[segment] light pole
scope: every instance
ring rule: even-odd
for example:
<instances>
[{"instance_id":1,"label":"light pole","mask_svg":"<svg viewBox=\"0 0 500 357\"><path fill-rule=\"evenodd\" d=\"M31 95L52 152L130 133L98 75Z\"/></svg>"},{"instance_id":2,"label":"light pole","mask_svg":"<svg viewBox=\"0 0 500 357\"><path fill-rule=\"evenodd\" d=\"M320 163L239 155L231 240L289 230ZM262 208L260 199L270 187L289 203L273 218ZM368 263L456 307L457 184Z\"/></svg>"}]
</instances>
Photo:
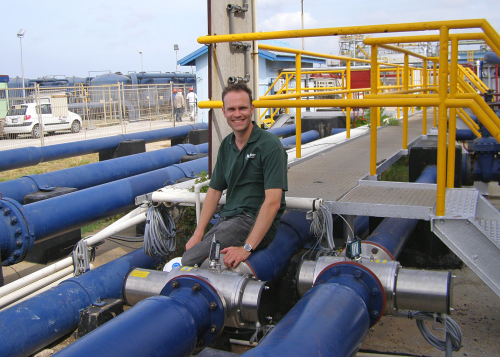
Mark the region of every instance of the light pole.
<instances>
[{"instance_id":1,"label":"light pole","mask_svg":"<svg viewBox=\"0 0 500 357\"><path fill-rule=\"evenodd\" d=\"M25 101L25 92L24 73L23 69L22 50L22 38L23 38L26 30L21 28L18 32L17 35L18 38L19 36L20 42L21 64L22 76L23 100L23 104Z\"/></svg>"},{"instance_id":2,"label":"light pole","mask_svg":"<svg viewBox=\"0 0 500 357\"><path fill-rule=\"evenodd\" d=\"M174 44L174 50L176 53L176 62L175 60L176 64L176 73L177 71L178 66L177 63L177 53L179 49L179 48L178 44Z\"/></svg>"},{"instance_id":3,"label":"light pole","mask_svg":"<svg viewBox=\"0 0 500 357\"><path fill-rule=\"evenodd\" d=\"M142 52L139 48L138 51L138 52L141 56L141 72L144 72L143 67L143 61Z\"/></svg>"}]
</instances>

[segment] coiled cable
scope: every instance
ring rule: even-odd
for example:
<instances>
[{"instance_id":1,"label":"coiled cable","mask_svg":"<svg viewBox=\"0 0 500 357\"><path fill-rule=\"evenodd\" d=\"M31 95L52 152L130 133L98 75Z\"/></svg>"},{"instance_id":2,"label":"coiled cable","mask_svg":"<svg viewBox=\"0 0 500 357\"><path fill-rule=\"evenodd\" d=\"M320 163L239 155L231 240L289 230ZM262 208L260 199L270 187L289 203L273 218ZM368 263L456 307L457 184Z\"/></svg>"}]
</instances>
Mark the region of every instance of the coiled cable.
<instances>
[{"instance_id":1,"label":"coiled cable","mask_svg":"<svg viewBox=\"0 0 500 357\"><path fill-rule=\"evenodd\" d=\"M332 214L328 207L324 205L320 205L320 211L313 211L313 218L312 222L310 226L310 233L315 235L317 237L318 241L322 239L323 236L325 236L328 244L329 249L334 250L335 246L333 236L333 221Z\"/></svg>"},{"instance_id":2,"label":"coiled cable","mask_svg":"<svg viewBox=\"0 0 500 357\"><path fill-rule=\"evenodd\" d=\"M450 337L452 341L453 351L459 351L461 347L462 343L462 332L459 326L452 318L448 317L445 318L431 313L423 312L417 312L413 313L413 317L417 319L417 326L425 340L434 347L442 351L446 351L446 340L442 340L431 333L427 327L424 320L417 317L421 316L435 319L433 320L433 330L445 330L445 333ZM445 328L436 328L436 322L443 324L445 321Z\"/></svg>"},{"instance_id":3,"label":"coiled cable","mask_svg":"<svg viewBox=\"0 0 500 357\"><path fill-rule=\"evenodd\" d=\"M144 244L143 248L145 253L146 254L152 257L168 257L175 249L176 243L175 238L176 232L175 227L175 223L170 213L164 205L154 206L150 205L146 213L146 222L144 234Z\"/></svg>"}]
</instances>

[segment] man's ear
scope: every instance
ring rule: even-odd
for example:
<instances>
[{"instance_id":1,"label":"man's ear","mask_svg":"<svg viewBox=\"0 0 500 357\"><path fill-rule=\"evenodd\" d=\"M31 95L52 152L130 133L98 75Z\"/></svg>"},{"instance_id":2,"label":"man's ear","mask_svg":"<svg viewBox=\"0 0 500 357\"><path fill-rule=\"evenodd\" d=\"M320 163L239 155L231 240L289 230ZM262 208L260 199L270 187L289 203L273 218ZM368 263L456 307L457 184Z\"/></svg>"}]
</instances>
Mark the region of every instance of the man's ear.
<instances>
[{"instance_id":1,"label":"man's ear","mask_svg":"<svg viewBox=\"0 0 500 357\"><path fill-rule=\"evenodd\" d=\"M224 106L220 109L222 109L223 116L225 117L225 111Z\"/></svg>"},{"instance_id":2,"label":"man's ear","mask_svg":"<svg viewBox=\"0 0 500 357\"><path fill-rule=\"evenodd\" d=\"M252 102L251 107L251 115L255 114L254 113L254 110L255 108Z\"/></svg>"}]
</instances>

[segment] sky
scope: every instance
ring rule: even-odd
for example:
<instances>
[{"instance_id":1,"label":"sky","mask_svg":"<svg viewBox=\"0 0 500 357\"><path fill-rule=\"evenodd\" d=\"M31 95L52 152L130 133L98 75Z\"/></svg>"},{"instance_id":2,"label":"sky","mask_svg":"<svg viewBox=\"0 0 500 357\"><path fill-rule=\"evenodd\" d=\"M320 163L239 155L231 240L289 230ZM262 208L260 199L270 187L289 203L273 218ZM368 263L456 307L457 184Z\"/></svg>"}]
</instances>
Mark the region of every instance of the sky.
<instances>
[{"instance_id":1,"label":"sky","mask_svg":"<svg viewBox=\"0 0 500 357\"><path fill-rule=\"evenodd\" d=\"M207 0L201 0L133 0L90 0L84 1L42 0L4 1L2 5L2 28L0 35L2 50L0 57L0 73L12 77L21 76L20 42L16 35L22 27L26 32L22 41L24 78L33 78L54 75L86 77L108 72L118 72L141 71L141 56L137 50L142 50L143 70L149 72L172 72L176 70L176 55L173 44L179 44L178 60L202 46L196 42L198 36L207 35ZM430 21L485 18L500 33L500 14L497 0L421 0L417 1L391 0L376 1L372 0L304 0L304 28L317 28ZM258 31L292 30L301 28L301 0L257 0ZM338 54L338 43L335 37L305 38L305 49L316 52ZM286 40L294 47L301 48L301 39ZM192 67L177 67L180 72L192 72ZM241 4L243 0L228 0L227 3Z\"/></svg>"}]
</instances>

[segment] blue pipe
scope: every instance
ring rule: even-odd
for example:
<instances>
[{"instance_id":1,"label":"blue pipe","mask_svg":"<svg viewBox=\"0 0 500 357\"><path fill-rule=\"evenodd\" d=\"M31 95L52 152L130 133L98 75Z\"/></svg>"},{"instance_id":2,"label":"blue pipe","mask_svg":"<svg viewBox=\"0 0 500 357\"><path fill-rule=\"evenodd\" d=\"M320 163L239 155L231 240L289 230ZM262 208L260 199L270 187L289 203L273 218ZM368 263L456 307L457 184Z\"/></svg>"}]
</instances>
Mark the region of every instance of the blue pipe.
<instances>
[{"instance_id":1,"label":"blue pipe","mask_svg":"<svg viewBox=\"0 0 500 357\"><path fill-rule=\"evenodd\" d=\"M173 128L160 129L153 131L128 134L102 138L48 146L44 147L31 147L15 149L2 152L0 156L0 171L10 170L17 168L36 165L42 162L50 161L60 159L102 151L116 149L121 141L133 139L144 139L146 143L183 137L187 136L190 130L201 129L208 129L207 123L200 123L198 124L180 126Z\"/></svg>"},{"instance_id":2,"label":"blue pipe","mask_svg":"<svg viewBox=\"0 0 500 357\"><path fill-rule=\"evenodd\" d=\"M156 260L144 254L143 250L139 249L133 252L75 278L68 279L55 287L34 297L6 309L0 312L0 355L12 357L28 356L47 345L76 329L80 318L80 311L90 306L99 299L116 298L121 298L122 292L123 278L131 268L136 267L151 269L156 265Z\"/></svg>"},{"instance_id":3,"label":"blue pipe","mask_svg":"<svg viewBox=\"0 0 500 357\"><path fill-rule=\"evenodd\" d=\"M163 289L160 296L151 297L140 302L131 309L69 346L57 354L59 357L70 356L89 356L97 357L120 356L173 356L189 356L197 342L201 346L209 344L218 336L224 325L224 310L223 305L216 291L209 284L198 278L185 276L174 279L177 287L172 287L173 281ZM218 307L210 308L215 303Z\"/></svg>"},{"instance_id":4,"label":"blue pipe","mask_svg":"<svg viewBox=\"0 0 500 357\"><path fill-rule=\"evenodd\" d=\"M390 218L385 218L373 232L366 241L375 243L380 246L395 260L397 259L407 241L410 237L419 221L416 219ZM437 177L437 170L436 166L428 166L422 173L416 181L418 183L436 183Z\"/></svg>"},{"instance_id":5,"label":"blue pipe","mask_svg":"<svg viewBox=\"0 0 500 357\"><path fill-rule=\"evenodd\" d=\"M456 140L473 140L477 138L475 134L469 129L456 129Z\"/></svg>"},{"instance_id":6,"label":"blue pipe","mask_svg":"<svg viewBox=\"0 0 500 357\"><path fill-rule=\"evenodd\" d=\"M333 128L331 132L331 135L335 135L346 131L346 129L344 128Z\"/></svg>"},{"instance_id":7,"label":"blue pipe","mask_svg":"<svg viewBox=\"0 0 500 357\"><path fill-rule=\"evenodd\" d=\"M301 134L301 143L304 144L318 139L319 138L319 134L316 130L312 130ZM291 136L289 137L284 139L280 139L283 146L288 146L295 145L296 143L296 136Z\"/></svg>"},{"instance_id":8,"label":"blue pipe","mask_svg":"<svg viewBox=\"0 0 500 357\"><path fill-rule=\"evenodd\" d=\"M246 262L251 268L258 280L267 281L273 281L284 275L290 264L291 259L296 252L315 237L309 233L310 226L310 222L306 220L306 214L303 212L292 211L282 216L276 236L269 246L250 255Z\"/></svg>"},{"instance_id":9,"label":"blue pipe","mask_svg":"<svg viewBox=\"0 0 500 357\"><path fill-rule=\"evenodd\" d=\"M257 347L242 355L246 357L259 356L334 356L339 357L354 356L364 340L370 327L377 322L385 308L385 295L378 279L367 269L357 263L341 262L331 266L319 275L314 287L306 293L302 299L295 305L266 337L261 341Z\"/></svg>"},{"instance_id":10,"label":"blue pipe","mask_svg":"<svg viewBox=\"0 0 500 357\"><path fill-rule=\"evenodd\" d=\"M268 133L269 132L277 136L281 136L289 134L295 133L296 129L296 128L295 124L291 125L286 125L278 128L274 128L268 129Z\"/></svg>"},{"instance_id":11,"label":"blue pipe","mask_svg":"<svg viewBox=\"0 0 500 357\"><path fill-rule=\"evenodd\" d=\"M45 191L49 191L56 187L71 187L80 190L151 171L179 163L181 156L208 152L208 144L203 144L195 146L191 144L183 144L159 150L118 158L43 174L25 176L21 178L3 182L0 182L0 193L3 198L7 197L17 201L22 204L25 196L40 190Z\"/></svg>"},{"instance_id":12,"label":"blue pipe","mask_svg":"<svg viewBox=\"0 0 500 357\"><path fill-rule=\"evenodd\" d=\"M208 157L203 158L138 175L49 199L22 206L18 202L8 198L0 200L0 207L4 214L0 216L0 241L1 257L4 265L12 264L22 260L31 249L35 240L51 237L85 225L102 218L111 216L131 209L135 207L135 197L154 191L166 185L172 184L185 177L192 177L202 171L208 169Z\"/></svg>"}]
</instances>

